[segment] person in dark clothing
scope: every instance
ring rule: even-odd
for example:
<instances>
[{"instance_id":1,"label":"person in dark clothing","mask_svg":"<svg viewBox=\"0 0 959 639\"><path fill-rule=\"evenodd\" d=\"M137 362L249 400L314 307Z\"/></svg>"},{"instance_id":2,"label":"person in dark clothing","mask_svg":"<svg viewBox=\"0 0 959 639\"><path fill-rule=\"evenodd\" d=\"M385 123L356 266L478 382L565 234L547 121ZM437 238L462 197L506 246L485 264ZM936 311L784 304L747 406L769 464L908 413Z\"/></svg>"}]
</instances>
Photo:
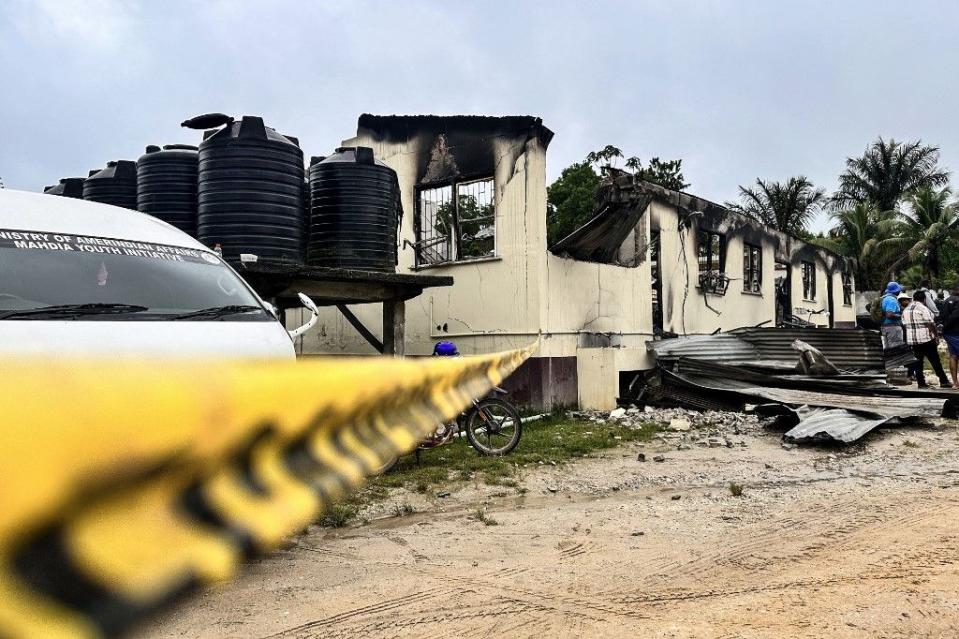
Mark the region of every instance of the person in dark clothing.
<instances>
[{"instance_id":1,"label":"person in dark clothing","mask_svg":"<svg viewBox=\"0 0 959 639\"><path fill-rule=\"evenodd\" d=\"M939 317L943 327L942 332L948 347L949 355L949 367L952 380L953 388L959 389L959 281L951 287L951 294L945 301Z\"/></svg>"},{"instance_id":2,"label":"person in dark clothing","mask_svg":"<svg viewBox=\"0 0 959 639\"><path fill-rule=\"evenodd\" d=\"M934 292L930 290L931 288L931 283L928 279L924 279L920 283L918 291L924 293L922 300L917 297L913 297L918 301L920 301L924 304L933 312L934 316L938 317L940 311L936 302Z\"/></svg>"},{"instance_id":3,"label":"person in dark clothing","mask_svg":"<svg viewBox=\"0 0 959 639\"><path fill-rule=\"evenodd\" d=\"M906 342L911 346L917 361L913 368L919 388L927 387L923 371L924 364L923 360L928 359L940 382L942 388L952 388L951 384L943 369L938 352L938 338L935 317L925 303L927 292L920 289L915 292L912 303L907 306L902 314L902 320L905 331Z\"/></svg>"}]
</instances>

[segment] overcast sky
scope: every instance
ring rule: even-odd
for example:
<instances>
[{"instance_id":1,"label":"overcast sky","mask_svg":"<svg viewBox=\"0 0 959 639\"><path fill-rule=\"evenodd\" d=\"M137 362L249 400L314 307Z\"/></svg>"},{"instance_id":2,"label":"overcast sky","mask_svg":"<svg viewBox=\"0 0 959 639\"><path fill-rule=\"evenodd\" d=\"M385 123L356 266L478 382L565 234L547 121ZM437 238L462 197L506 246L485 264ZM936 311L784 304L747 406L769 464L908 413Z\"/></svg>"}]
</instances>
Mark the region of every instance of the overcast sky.
<instances>
[{"instance_id":1,"label":"overcast sky","mask_svg":"<svg viewBox=\"0 0 959 639\"><path fill-rule=\"evenodd\" d=\"M37 190L63 176L82 175L112 159L135 159L147 144L198 142L198 133L177 126L187 116L209 111L260 115L280 131L298 136L307 155L323 155L354 133L358 114L529 114L539 116L556 134L548 154L549 179L590 151L612 143L629 155L683 159L690 192L719 202L736 197L738 184L803 174L831 191L847 156L859 154L878 135L940 144L944 166L959 169L958 86L954 80L959 51L959 4L952 2L734 2L459 2L267 1L0 0L0 59L3 75L0 103L0 175L8 188Z\"/></svg>"}]
</instances>

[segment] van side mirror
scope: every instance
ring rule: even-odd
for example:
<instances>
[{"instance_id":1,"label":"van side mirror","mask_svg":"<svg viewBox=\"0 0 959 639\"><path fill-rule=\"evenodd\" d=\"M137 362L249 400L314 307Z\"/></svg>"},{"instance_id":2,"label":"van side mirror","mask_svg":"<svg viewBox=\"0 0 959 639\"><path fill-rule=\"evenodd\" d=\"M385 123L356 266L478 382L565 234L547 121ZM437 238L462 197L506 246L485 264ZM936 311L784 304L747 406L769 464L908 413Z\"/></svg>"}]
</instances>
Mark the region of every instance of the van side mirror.
<instances>
[{"instance_id":1,"label":"van side mirror","mask_svg":"<svg viewBox=\"0 0 959 639\"><path fill-rule=\"evenodd\" d=\"M302 292L298 293L298 297L305 308L307 308L311 313L310 319L303 325L295 329L288 331L291 338L295 338L303 334L315 325L318 320L318 309L315 302Z\"/></svg>"}]
</instances>

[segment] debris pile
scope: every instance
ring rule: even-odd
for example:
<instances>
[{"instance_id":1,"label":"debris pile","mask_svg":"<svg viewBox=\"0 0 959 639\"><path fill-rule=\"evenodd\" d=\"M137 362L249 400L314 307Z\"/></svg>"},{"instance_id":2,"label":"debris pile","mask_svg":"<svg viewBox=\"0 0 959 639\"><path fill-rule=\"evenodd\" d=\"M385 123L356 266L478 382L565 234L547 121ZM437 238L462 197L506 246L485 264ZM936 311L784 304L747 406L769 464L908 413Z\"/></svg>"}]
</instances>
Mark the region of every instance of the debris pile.
<instances>
[{"instance_id":1,"label":"debris pile","mask_svg":"<svg viewBox=\"0 0 959 639\"><path fill-rule=\"evenodd\" d=\"M696 447L747 447L746 441L741 436L762 431L762 421L758 415L724 411L699 411L680 408L661 408L650 406L643 408L630 407L618 408L608 413L593 411L574 411L569 416L600 423L611 422L630 428L639 428L650 423L658 424L661 428L654 438L669 442L681 450Z\"/></svg>"},{"instance_id":2,"label":"debris pile","mask_svg":"<svg viewBox=\"0 0 959 639\"><path fill-rule=\"evenodd\" d=\"M883 351L878 333L856 329L787 328L747 328L711 335L675 338L648 342L646 347L657 356L656 372L631 386L634 395L624 399L637 403L705 410L741 411L746 404L755 404L758 415L777 418L781 424L792 428L783 436L790 442L826 441L853 442L877 427L923 417L957 417L956 395L949 391L900 389L886 382L886 370L901 365L901 354Z\"/></svg>"}]
</instances>

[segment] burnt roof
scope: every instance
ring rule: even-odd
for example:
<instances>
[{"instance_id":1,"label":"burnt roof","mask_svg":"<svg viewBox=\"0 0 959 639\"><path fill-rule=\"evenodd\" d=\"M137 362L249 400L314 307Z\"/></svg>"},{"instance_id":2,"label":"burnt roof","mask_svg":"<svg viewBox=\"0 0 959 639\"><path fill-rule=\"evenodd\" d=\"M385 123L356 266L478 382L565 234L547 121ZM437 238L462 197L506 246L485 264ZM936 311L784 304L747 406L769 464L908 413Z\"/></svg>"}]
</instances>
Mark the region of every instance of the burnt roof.
<instances>
[{"instance_id":1,"label":"burnt roof","mask_svg":"<svg viewBox=\"0 0 959 639\"><path fill-rule=\"evenodd\" d=\"M500 116L474 115L377 115L365 113L358 117L358 130L370 131L376 137L386 139L408 139L424 132L432 133L467 132L482 136L519 137L523 135L536 137L545 150L548 146L555 133L544 125L541 118L528 115Z\"/></svg>"}]
</instances>

